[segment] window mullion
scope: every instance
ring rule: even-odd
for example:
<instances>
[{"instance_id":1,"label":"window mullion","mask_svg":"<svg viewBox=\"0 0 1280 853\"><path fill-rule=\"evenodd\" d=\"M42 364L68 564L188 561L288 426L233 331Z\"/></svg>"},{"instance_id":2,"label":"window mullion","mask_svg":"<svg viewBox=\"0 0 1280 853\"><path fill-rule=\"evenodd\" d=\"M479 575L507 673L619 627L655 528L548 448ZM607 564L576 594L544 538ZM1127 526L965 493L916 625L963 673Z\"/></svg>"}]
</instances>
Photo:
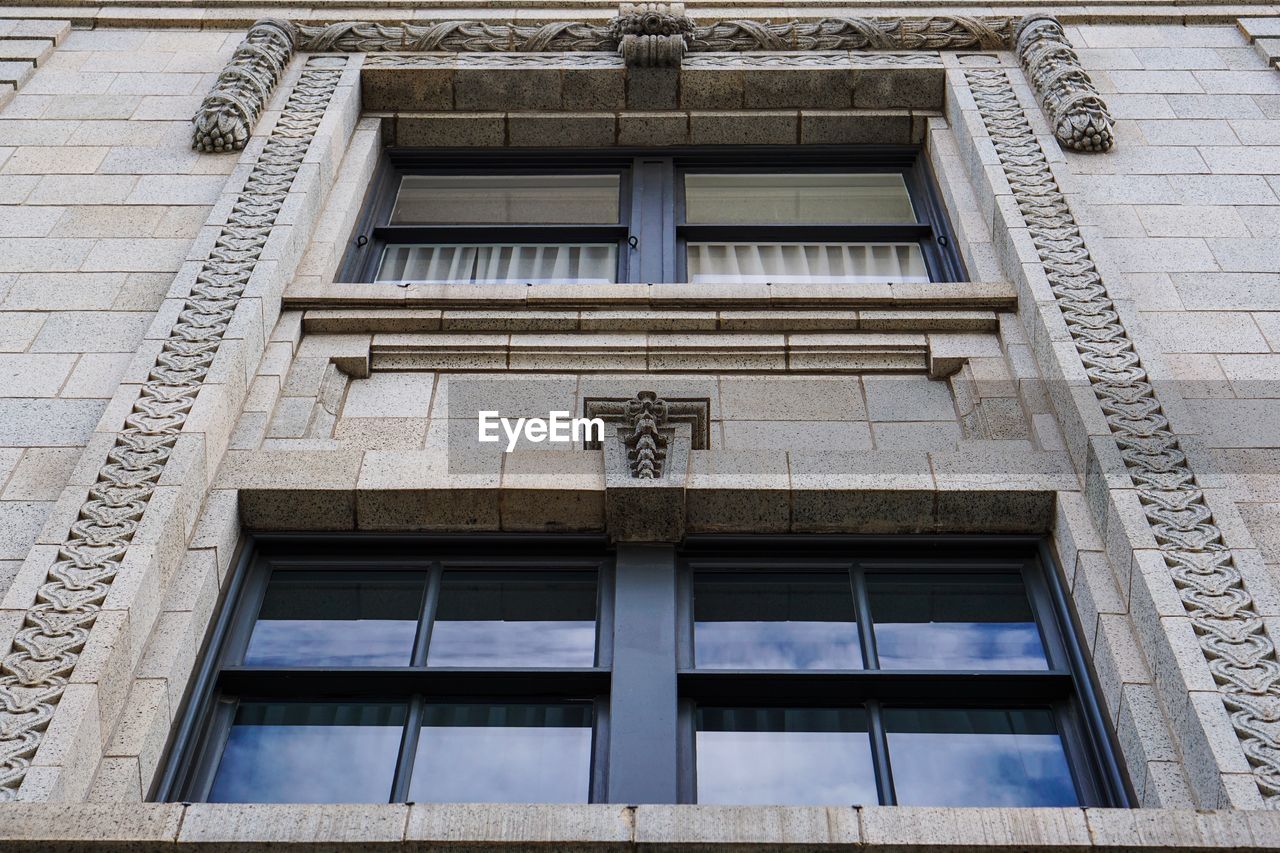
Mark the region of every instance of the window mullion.
<instances>
[{"instance_id":1,"label":"window mullion","mask_svg":"<svg viewBox=\"0 0 1280 853\"><path fill-rule=\"evenodd\" d=\"M678 704L676 666L676 579L674 547L619 544L616 563L613 662L608 751L608 799L614 803L676 803L678 798Z\"/></svg>"},{"instance_id":2,"label":"window mullion","mask_svg":"<svg viewBox=\"0 0 1280 853\"><path fill-rule=\"evenodd\" d=\"M854 567L850 572L860 640L862 651L864 668L868 670L879 670L879 663L875 643L874 632L869 601L866 588L864 573L862 567Z\"/></svg>"},{"instance_id":3,"label":"window mullion","mask_svg":"<svg viewBox=\"0 0 1280 853\"><path fill-rule=\"evenodd\" d=\"M875 773L878 797L881 805L896 805L896 795L894 790L887 738L882 716L880 702L873 700L866 703L872 757Z\"/></svg>"},{"instance_id":4,"label":"window mullion","mask_svg":"<svg viewBox=\"0 0 1280 853\"><path fill-rule=\"evenodd\" d=\"M423 696L414 696L410 702L399 754L393 779L390 802L398 803L407 802L416 753L424 716L425 702Z\"/></svg>"},{"instance_id":5,"label":"window mullion","mask_svg":"<svg viewBox=\"0 0 1280 853\"><path fill-rule=\"evenodd\" d=\"M411 666L425 666L426 662L432 627L440 592L442 573L442 565L438 562L433 562L430 566L426 588L423 597L423 605L411 660Z\"/></svg>"},{"instance_id":6,"label":"window mullion","mask_svg":"<svg viewBox=\"0 0 1280 853\"><path fill-rule=\"evenodd\" d=\"M673 195L674 191L673 164L670 158L638 158L633 171L633 188L631 226L630 236L637 242L634 248L629 248L629 278L636 283L670 282L675 280L675 226L673 214Z\"/></svg>"}]
</instances>

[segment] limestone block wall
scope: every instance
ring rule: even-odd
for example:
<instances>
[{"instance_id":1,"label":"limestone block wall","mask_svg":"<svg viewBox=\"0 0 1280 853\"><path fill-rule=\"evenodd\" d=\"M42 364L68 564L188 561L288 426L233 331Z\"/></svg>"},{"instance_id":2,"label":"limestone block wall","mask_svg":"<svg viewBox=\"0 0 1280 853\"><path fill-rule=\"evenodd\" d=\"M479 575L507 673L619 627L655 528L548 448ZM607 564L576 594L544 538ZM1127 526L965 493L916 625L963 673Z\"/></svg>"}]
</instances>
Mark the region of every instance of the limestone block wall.
<instances>
[{"instance_id":1,"label":"limestone block wall","mask_svg":"<svg viewBox=\"0 0 1280 853\"><path fill-rule=\"evenodd\" d=\"M1275 380L1280 370L1280 74L1268 53L1275 18L1244 19L1239 26L1078 26L1070 29L1084 64L1107 96L1122 140L1121 149L1102 159L1067 154L1067 163L1080 194L1082 223L1141 331L1142 354L1169 392L1183 397L1187 416L1177 429L1202 436L1204 465L1228 482L1241 517L1270 570L1280 576L1280 392Z\"/></svg>"},{"instance_id":2,"label":"limestone block wall","mask_svg":"<svg viewBox=\"0 0 1280 853\"><path fill-rule=\"evenodd\" d=\"M22 72L21 91L0 105L0 485L0 589L6 589L37 540L63 490L83 449L95 431L114 433L121 424L99 421L119 382L145 368L131 365L178 271L236 163L226 158L202 158L189 150L189 117L240 39L235 32L108 30L64 32L56 51L50 39L36 66ZM20 34L49 31L45 21L0 24L0 46L32 42Z\"/></svg>"},{"instance_id":3,"label":"limestone block wall","mask_svg":"<svg viewBox=\"0 0 1280 853\"><path fill-rule=\"evenodd\" d=\"M1063 154L1010 53L945 54L945 108L919 110L895 131L923 141L974 283L923 292L824 292L816 305L749 294L685 305L669 288L653 306L626 290L574 295L488 293L483 304L437 304L400 294L341 303L357 292L332 280L388 127L377 115L360 119L358 58L321 57L324 93L289 102L308 59L295 58L241 156L191 153L189 118L242 34L222 29L149 29L117 20L115 26L73 30L0 111L0 645L23 627L113 444L202 273L222 270L225 233L289 101L284 138L301 140L256 253L234 246L243 286L199 391L115 582L17 792L19 799L139 803L151 790L244 529L602 530L608 497L598 451L496 453L480 470L451 471L444 449L450 385L486 379L511 394L517 415L580 409L583 396L628 396L641 387L711 401L711 448L693 452L685 486L687 530L1033 532L1051 537L1139 804L1155 808L1260 808L1266 792L1242 743L1265 746L1266 728L1250 742L1231 714L1201 626L1193 626L1168 565L1170 515L1155 515L1134 486L1094 393L1049 276L1052 259L1027 191L1056 181L1046 208L1074 217L1127 336L1139 353L1205 496L1200 506L1221 530L1264 638L1280 616L1276 594L1280 391L1276 390L1278 147L1268 145L1280 120L1280 70L1230 19L1212 24L1071 24L1067 32L1117 120L1118 146L1108 154ZM703 117L712 142L751 126L751 111ZM789 369L850 340L839 367ZM540 113L540 134L563 141L574 123ZM788 113L789 141L804 140L804 109ZM706 349L714 337L750 345L731 354ZM485 145L513 144L507 115L507 132L483 135ZM189 815L158 812L176 836ZM634 818L618 840L636 841Z\"/></svg>"}]
</instances>

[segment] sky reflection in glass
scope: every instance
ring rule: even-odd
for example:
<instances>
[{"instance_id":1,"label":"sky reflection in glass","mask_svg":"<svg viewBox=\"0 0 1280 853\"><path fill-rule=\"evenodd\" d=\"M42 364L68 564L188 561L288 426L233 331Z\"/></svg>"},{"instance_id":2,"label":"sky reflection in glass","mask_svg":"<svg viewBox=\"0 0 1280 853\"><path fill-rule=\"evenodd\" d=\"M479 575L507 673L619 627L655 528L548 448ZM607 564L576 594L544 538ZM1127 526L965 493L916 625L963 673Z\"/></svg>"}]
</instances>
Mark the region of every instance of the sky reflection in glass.
<instances>
[{"instance_id":1,"label":"sky reflection in glass","mask_svg":"<svg viewBox=\"0 0 1280 853\"><path fill-rule=\"evenodd\" d=\"M583 572L535 573L531 572L511 573L446 571L428 650L429 666L474 667L592 667L595 662L596 587L594 574Z\"/></svg>"},{"instance_id":2,"label":"sky reflection in glass","mask_svg":"<svg viewBox=\"0 0 1280 853\"><path fill-rule=\"evenodd\" d=\"M706 669L767 669L772 670L861 669L862 662L851 590L846 575L795 575L782 579L775 575L700 573L695 578L694 606L696 666Z\"/></svg>"},{"instance_id":3,"label":"sky reflection in glass","mask_svg":"<svg viewBox=\"0 0 1280 853\"><path fill-rule=\"evenodd\" d=\"M868 587L880 668L889 669L1047 670L1048 666L1043 646L1020 576L1014 574L936 575L868 575Z\"/></svg>"},{"instance_id":4,"label":"sky reflection in glass","mask_svg":"<svg viewBox=\"0 0 1280 853\"><path fill-rule=\"evenodd\" d=\"M1045 709L994 710L982 709L920 710L914 709L886 709L884 716L895 788L899 805L924 806L1042 807L1078 805L1078 801L1062 742L1051 713Z\"/></svg>"},{"instance_id":5,"label":"sky reflection in glass","mask_svg":"<svg viewBox=\"0 0 1280 853\"><path fill-rule=\"evenodd\" d=\"M406 572L362 572L357 575L326 572L280 571L273 574L245 653L244 664L252 666L393 666L409 664L421 606L423 575Z\"/></svg>"},{"instance_id":6,"label":"sky reflection in glass","mask_svg":"<svg viewBox=\"0 0 1280 853\"><path fill-rule=\"evenodd\" d=\"M702 804L763 805L821 805L876 804L877 798L865 713L861 709L701 708L697 712L696 755L697 775L697 801Z\"/></svg>"},{"instance_id":7,"label":"sky reflection in glass","mask_svg":"<svg viewBox=\"0 0 1280 853\"><path fill-rule=\"evenodd\" d=\"M408 800L423 802L586 803L589 798L591 755L591 708L585 705L447 705L428 705L416 753Z\"/></svg>"},{"instance_id":8,"label":"sky reflection in glass","mask_svg":"<svg viewBox=\"0 0 1280 853\"><path fill-rule=\"evenodd\" d=\"M388 801L406 714L405 706L385 703L277 703L241 702L238 708L207 801L214 802L327 803L375 803Z\"/></svg>"}]
</instances>

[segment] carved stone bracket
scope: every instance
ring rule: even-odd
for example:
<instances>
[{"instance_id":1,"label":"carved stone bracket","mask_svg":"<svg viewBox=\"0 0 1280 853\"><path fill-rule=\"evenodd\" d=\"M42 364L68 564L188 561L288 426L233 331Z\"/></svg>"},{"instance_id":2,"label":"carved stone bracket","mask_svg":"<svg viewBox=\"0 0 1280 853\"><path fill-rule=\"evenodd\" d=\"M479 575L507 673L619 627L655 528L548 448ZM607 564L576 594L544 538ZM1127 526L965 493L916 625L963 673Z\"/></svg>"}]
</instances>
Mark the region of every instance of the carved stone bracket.
<instances>
[{"instance_id":1,"label":"carved stone bracket","mask_svg":"<svg viewBox=\"0 0 1280 853\"><path fill-rule=\"evenodd\" d=\"M587 417L603 419L607 424L603 444L605 455L605 502L606 526L611 537L618 541L678 541L684 536L686 478L691 450L709 447L710 403L708 399L663 399L653 391L641 391L631 399L585 398L583 407Z\"/></svg>"},{"instance_id":2,"label":"carved stone bracket","mask_svg":"<svg viewBox=\"0 0 1280 853\"><path fill-rule=\"evenodd\" d=\"M58 545L56 558L24 617L11 649L0 662L0 802L13 800L70 680L104 602L128 554L232 319L341 77L345 58L316 58L304 69L259 157L254 164L157 357L66 538Z\"/></svg>"},{"instance_id":3,"label":"carved stone bracket","mask_svg":"<svg viewBox=\"0 0 1280 853\"><path fill-rule=\"evenodd\" d=\"M1112 119L1106 106L1067 39L1060 23L1054 17L1043 15L1029 15L1020 22L1016 33L1015 50L1022 66L1051 122L1055 135L1062 145L1078 151L1104 152L1112 148L1115 140Z\"/></svg>"},{"instance_id":4,"label":"carved stone bracket","mask_svg":"<svg viewBox=\"0 0 1280 853\"><path fill-rule=\"evenodd\" d=\"M193 148L203 152L218 152L244 149L255 124L293 53L297 39L297 29L289 20L263 19L254 23L218 78L213 90L203 101L194 117Z\"/></svg>"},{"instance_id":5,"label":"carved stone bracket","mask_svg":"<svg viewBox=\"0 0 1280 853\"><path fill-rule=\"evenodd\" d=\"M964 73L1055 299L1144 512L1165 569L1169 573L1265 803L1272 808L1280 808L1280 660L1243 573L1227 544L1158 398L1061 191L1004 70L977 67Z\"/></svg>"},{"instance_id":6,"label":"carved stone bracket","mask_svg":"<svg viewBox=\"0 0 1280 853\"><path fill-rule=\"evenodd\" d=\"M709 400L705 398L695 399L663 399L652 391L641 391L632 399L585 398L584 409L587 418L599 418L609 424L617 424L618 441L611 443L617 454L610 465L609 450L606 446L606 460L610 470L641 480L661 480L669 471L684 472L678 457L686 460L689 449L706 449L709 445ZM685 437L685 447L679 447L680 442L674 440L678 434Z\"/></svg>"},{"instance_id":7,"label":"carved stone bracket","mask_svg":"<svg viewBox=\"0 0 1280 853\"><path fill-rule=\"evenodd\" d=\"M678 67L686 51L686 37L694 31L693 23L685 14L683 3L663 4L657 3L623 4L620 8L620 14L610 22L611 34L618 42L618 50L628 67Z\"/></svg>"}]
</instances>

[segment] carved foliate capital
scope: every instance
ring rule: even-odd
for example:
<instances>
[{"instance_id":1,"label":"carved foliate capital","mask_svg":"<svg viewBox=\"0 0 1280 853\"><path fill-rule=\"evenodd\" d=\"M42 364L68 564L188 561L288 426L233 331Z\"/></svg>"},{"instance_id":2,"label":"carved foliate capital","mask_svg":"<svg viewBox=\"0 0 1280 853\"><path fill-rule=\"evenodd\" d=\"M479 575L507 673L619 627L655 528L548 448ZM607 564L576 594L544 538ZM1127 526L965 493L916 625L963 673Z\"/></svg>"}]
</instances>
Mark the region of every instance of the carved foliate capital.
<instances>
[{"instance_id":1,"label":"carved foliate capital","mask_svg":"<svg viewBox=\"0 0 1280 853\"><path fill-rule=\"evenodd\" d=\"M1113 122L1105 103L1097 91L1056 18L1046 15L1028 15L1021 20L1015 33L1015 49L1020 62L1052 124L1055 136L1063 145L1073 150L1104 152L1113 147L1115 141Z\"/></svg>"},{"instance_id":2,"label":"carved foliate capital","mask_svg":"<svg viewBox=\"0 0 1280 853\"><path fill-rule=\"evenodd\" d=\"M610 22L610 30L618 42L619 51L628 67L678 67L687 48L686 37L694 32L693 22L686 16L682 3L667 4L657 3L625 3L620 6L619 15Z\"/></svg>"}]
</instances>

